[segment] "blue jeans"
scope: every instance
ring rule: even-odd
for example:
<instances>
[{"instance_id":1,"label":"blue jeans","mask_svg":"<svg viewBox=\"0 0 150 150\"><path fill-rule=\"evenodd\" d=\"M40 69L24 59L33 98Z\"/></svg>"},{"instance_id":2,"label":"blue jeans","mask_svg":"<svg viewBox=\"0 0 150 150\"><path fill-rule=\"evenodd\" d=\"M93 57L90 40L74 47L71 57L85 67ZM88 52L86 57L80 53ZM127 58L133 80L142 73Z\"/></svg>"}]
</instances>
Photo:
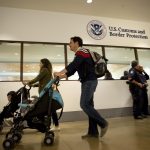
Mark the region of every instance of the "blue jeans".
<instances>
[{"instance_id":1,"label":"blue jeans","mask_svg":"<svg viewBox=\"0 0 150 150\"><path fill-rule=\"evenodd\" d=\"M80 105L83 110L88 116L89 119L89 123L88 134L98 134L98 132L97 125L98 125L102 128L106 127L108 123L107 122L95 109L94 106L94 100L93 102L94 93L96 89L98 82L97 80L89 80L91 81L87 81L83 83L82 82L81 89L81 94L80 101Z\"/></svg>"}]
</instances>

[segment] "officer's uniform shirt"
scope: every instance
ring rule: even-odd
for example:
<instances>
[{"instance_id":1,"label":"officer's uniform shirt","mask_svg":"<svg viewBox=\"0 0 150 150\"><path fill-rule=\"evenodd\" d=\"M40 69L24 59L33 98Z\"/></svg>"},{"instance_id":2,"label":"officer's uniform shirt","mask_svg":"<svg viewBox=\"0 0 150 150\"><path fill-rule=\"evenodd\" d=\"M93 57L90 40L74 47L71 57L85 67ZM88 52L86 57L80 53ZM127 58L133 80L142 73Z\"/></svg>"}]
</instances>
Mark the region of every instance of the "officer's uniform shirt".
<instances>
[{"instance_id":1,"label":"officer's uniform shirt","mask_svg":"<svg viewBox=\"0 0 150 150\"><path fill-rule=\"evenodd\" d=\"M131 78L130 81L134 80L140 83L141 83L140 79L139 74L134 68L131 68L129 71L129 78ZM129 86L130 90L133 90L138 87L136 84L130 82Z\"/></svg>"}]
</instances>

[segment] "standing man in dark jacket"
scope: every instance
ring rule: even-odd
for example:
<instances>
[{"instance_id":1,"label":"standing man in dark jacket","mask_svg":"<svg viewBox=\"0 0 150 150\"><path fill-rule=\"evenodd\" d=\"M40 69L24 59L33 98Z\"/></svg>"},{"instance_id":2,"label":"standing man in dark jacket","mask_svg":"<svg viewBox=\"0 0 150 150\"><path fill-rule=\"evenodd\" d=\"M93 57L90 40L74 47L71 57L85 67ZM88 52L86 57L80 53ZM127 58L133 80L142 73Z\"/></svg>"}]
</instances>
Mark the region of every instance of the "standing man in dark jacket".
<instances>
[{"instance_id":1,"label":"standing man in dark jacket","mask_svg":"<svg viewBox=\"0 0 150 150\"><path fill-rule=\"evenodd\" d=\"M132 61L131 64L132 68L129 71L129 79L128 77L129 83L129 89L132 95L133 103L133 115L135 119L143 119L142 114L143 114L142 110L143 104L143 88L145 87L145 83L144 85L141 79L141 76L139 72L139 65L137 61ZM143 73L142 76L144 75Z\"/></svg>"},{"instance_id":2,"label":"standing man in dark jacket","mask_svg":"<svg viewBox=\"0 0 150 150\"><path fill-rule=\"evenodd\" d=\"M98 124L101 128L101 132L100 136L103 137L107 131L108 125L107 121L103 118L100 115L95 109L93 100L94 94L95 91L98 83L96 75L94 71L94 64L91 57L90 53L86 49L82 47L83 43L82 39L79 37L75 37L77 36L70 38L70 45L69 43L70 49L70 50L74 52L75 53L75 57L74 59L66 68L59 72L55 72L54 75L59 77L62 78L68 77L72 75L77 71L78 73L81 84L81 90L80 105L84 112L88 115L89 121L89 125L87 134L83 135L82 138L91 137L99 137L99 134L97 126Z\"/></svg>"},{"instance_id":3,"label":"standing man in dark jacket","mask_svg":"<svg viewBox=\"0 0 150 150\"><path fill-rule=\"evenodd\" d=\"M131 64L131 69L129 71L129 78L128 76L129 84L129 89L131 93L133 101L133 115L135 119L142 119L141 109L142 101L141 96L142 96L141 92L142 94L141 90L142 84L140 82L139 75L138 77L137 70L138 62L136 61L132 61Z\"/></svg>"},{"instance_id":4,"label":"standing man in dark jacket","mask_svg":"<svg viewBox=\"0 0 150 150\"><path fill-rule=\"evenodd\" d=\"M139 77L143 86L142 89L142 117L144 118L148 117L146 116L149 115L148 106L148 100L147 87L148 85L147 80L149 79L149 75L145 72L142 66L139 66L139 70L138 68L139 72Z\"/></svg>"}]
</instances>

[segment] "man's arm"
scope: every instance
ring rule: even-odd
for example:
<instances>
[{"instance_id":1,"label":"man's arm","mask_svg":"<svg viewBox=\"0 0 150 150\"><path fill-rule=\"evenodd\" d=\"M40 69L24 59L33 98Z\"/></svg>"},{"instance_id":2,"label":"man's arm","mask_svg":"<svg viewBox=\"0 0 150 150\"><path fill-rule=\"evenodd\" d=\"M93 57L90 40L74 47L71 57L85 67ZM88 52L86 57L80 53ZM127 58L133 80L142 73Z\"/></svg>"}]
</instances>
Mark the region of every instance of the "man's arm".
<instances>
[{"instance_id":1,"label":"man's arm","mask_svg":"<svg viewBox=\"0 0 150 150\"><path fill-rule=\"evenodd\" d=\"M132 83L140 87L141 88L142 88L145 86L141 83L137 82L137 81L132 79L132 78L129 77L128 80Z\"/></svg>"},{"instance_id":2,"label":"man's arm","mask_svg":"<svg viewBox=\"0 0 150 150\"><path fill-rule=\"evenodd\" d=\"M67 74L67 70L64 68L62 71L58 72L54 72L54 77L57 77L57 75L60 79L65 78L67 77L66 72Z\"/></svg>"},{"instance_id":3,"label":"man's arm","mask_svg":"<svg viewBox=\"0 0 150 150\"><path fill-rule=\"evenodd\" d=\"M63 78L69 77L69 76L73 75L76 71L77 69L83 61L84 59L83 55L82 57L83 54L82 53L84 52L78 54L77 52L76 56L72 62L65 68L63 70L59 72L55 72L54 75L55 77L58 76L62 79Z\"/></svg>"},{"instance_id":4,"label":"man's arm","mask_svg":"<svg viewBox=\"0 0 150 150\"><path fill-rule=\"evenodd\" d=\"M143 72L146 79L147 80L149 80L149 76L144 70Z\"/></svg>"},{"instance_id":5,"label":"man's arm","mask_svg":"<svg viewBox=\"0 0 150 150\"><path fill-rule=\"evenodd\" d=\"M129 73L129 77L128 78L129 82L138 86L141 88L143 87L143 84L139 82L138 83L135 79L135 76L137 76L137 74L135 70L130 70Z\"/></svg>"}]
</instances>

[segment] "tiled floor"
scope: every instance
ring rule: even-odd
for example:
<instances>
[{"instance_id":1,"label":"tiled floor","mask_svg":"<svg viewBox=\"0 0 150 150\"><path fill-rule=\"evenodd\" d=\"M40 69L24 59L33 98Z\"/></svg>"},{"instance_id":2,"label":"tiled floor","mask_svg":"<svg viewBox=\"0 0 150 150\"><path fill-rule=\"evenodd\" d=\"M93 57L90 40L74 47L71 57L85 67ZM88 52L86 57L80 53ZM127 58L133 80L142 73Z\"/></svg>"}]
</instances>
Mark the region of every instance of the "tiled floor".
<instances>
[{"instance_id":1,"label":"tiled floor","mask_svg":"<svg viewBox=\"0 0 150 150\"><path fill-rule=\"evenodd\" d=\"M24 130L23 138L22 139L20 143L16 145L14 149L17 150L150 150L150 118L148 118L141 120L135 120L131 117L123 117L119 118L112 118L108 119L109 124L109 128L107 134L102 138L98 138L100 139L94 138L82 139L80 136L86 132L87 125L87 121L61 123L60 128L61 126L61 131L55 133L55 141L53 145L51 146L46 146L43 144L44 134L39 133L35 130L28 129ZM3 150L2 145L4 138L5 134L8 129L6 127L0 135L0 150Z\"/></svg>"}]
</instances>

